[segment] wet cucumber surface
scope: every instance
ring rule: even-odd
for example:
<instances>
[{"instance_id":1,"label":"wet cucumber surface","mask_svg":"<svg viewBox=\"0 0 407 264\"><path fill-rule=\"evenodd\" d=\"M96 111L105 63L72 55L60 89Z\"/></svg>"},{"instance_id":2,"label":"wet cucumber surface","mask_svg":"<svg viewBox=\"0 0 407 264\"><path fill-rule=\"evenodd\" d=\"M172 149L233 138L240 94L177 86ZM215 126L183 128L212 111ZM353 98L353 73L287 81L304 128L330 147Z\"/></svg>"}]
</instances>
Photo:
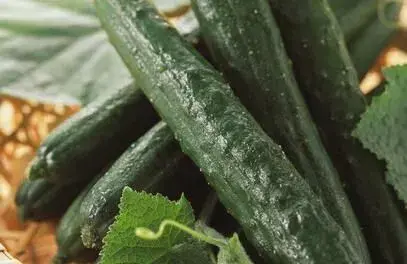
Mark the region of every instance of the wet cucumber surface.
<instances>
[{"instance_id":1,"label":"wet cucumber surface","mask_svg":"<svg viewBox=\"0 0 407 264\"><path fill-rule=\"evenodd\" d=\"M88 182L96 175L110 162L114 160L135 140L144 133L158 121L158 117L151 105L140 90L132 84L100 98L85 107L53 131L41 145L31 166L29 174L30 179L43 178L58 184L66 184L74 182Z\"/></svg>"},{"instance_id":2,"label":"wet cucumber surface","mask_svg":"<svg viewBox=\"0 0 407 264\"><path fill-rule=\"evenodd\" d=\"M167 189L171 187L168 181L174 182L178 180L176 177L171 177L175 168L178 166L183 156L178 144L175 140L172 132L164 122L161 122L156 125L147 133L129 147L118 159L112 166L97 182L88 193L83 200L80 211L80 216L83 220L82 235L83 241L87 247L94 248L101 248L103 238L106 234L109 226L118 212L118 206L123 188L127 186L140 191L157 192L164 184Z\"/></svg>"},{"instance_id":3,"label":"wet cucumber surface","mask_svg":"<svg viewBox=\"0 0 407 264\"><path fill-rule=\"evenodd\" d=\"M316 127L310 115L294 76L280 33L270 9L269 4L266 0L231 0L227 1L211 0L196 0L191 3L200 24L201 31L214 59L235 92L243 103L269 136L282 146L284 151L300 173L307 181L316 194L321 198L325 206L337 222L344 230L348 238L360 252L361 257L367 255L366 245L358 223L344 191L337 172L332 163L321 141Z\"/></svg>"},{"instance_id":4,"label":"wet cucumber surface","mask_svg":"<svg viewBox=\"0 0 407 264\"><path fill-rule=\"evenodd\" d=\"M308 0L304 1L286 0L270 0L273 11L277 19L289 56L293 61L297 79L308 104L315 121L324 133L325 144L346 186L346 191L361 225L369 248L372 263L407 263L407 230L396 204L394 195L390 193L384 179L384 168L374 155L364 148L351 134L361 115L365 111L367 103L359 88L358 76L345 46L345 41L337 21L326 0Z\"/></svg>"},{"instance_id":5,"label":"wet cucumber surface","mask_svg":"<svg viewBox=\"0 0 407 264\"><path fill-rule=\"evenodd\" d=\"M240 222L250 240L268 261L278 260L287 263L311 263L317 261L327 263L357 263L357 255L352 245L308 185L285 156L280 147L269 138L243 106L239 102L220 74L208 63L166 23L146 1L136 1L98 0L96 4L99 16L113 43L136 79L139 85L174 133L183 150L203 171L208 181L217 192L222 202L233 216Z\"/></svg>"}]
</instances>

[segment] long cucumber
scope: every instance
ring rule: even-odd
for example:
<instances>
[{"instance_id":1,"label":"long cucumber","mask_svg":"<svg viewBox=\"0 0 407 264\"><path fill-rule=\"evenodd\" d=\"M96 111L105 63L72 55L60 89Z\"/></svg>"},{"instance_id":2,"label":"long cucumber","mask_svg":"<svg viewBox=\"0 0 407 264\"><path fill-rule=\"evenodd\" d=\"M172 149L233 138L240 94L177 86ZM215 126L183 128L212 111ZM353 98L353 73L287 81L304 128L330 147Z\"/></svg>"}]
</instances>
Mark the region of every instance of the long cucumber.
<instances>
[{"instance_id":1,"label":"long cucumber","mask_svg":"<svg viewBox=\"0 0 407 264\"><path fill-rule=\"evenodd\" d=\"M81 227L83 223L79 216L80 208L85 196L95 183L99 177L99 176L91 181L70 206L60 221L56 231L56 238L58 249L57 253L54 257L53 262L55 264L62 264L74 262L87 263L96 259L98 252L95 250L86 248L83 244L80 235Z\"/></svg>"},{"instance_id":2,"label":"long cucumber","mask_svg":"<svg viewBox=\"0 0 407 264\"><path fill-rule=\"evenodd\" d=\"M343 189L338 174L331 161L323 145L297 84L277 26L267 0L192 0L193 8L200 24L202 34L215 60L234 90L244 105L256 119L268 135L279 144L300 173L308 182L314 191L322 200L325 206L338 223L342 226L348 238L358 250L360 255L359 263L365 263L369 261L366 245L358 223Z\"/></svg>"},{"instance_id":3,"label":"long cucumber","mask_svg":"<svg viewBox=\"0 0 407 264\"><path fill-rule=\"evenodd\" d=\"M57 184L68 184L74 182L89 181L96 175L110 162L114 160L134 141L158 121L157 115L149 102L137 87L132 84L110 94L101 96L98 100L88 105L65 122L49 135L41 145L28 173L31 179L44 178Z\"/></svg>"},{"instance_id":4,"label":"long cucumber","mask_svg":"<svg viewBox=\"0 0 407 264\"><path fill-rule=\"evenodd\" d=\"M369 26L350 42L348 44L349 51L359 76L364 77L374 64L385 47L389 44L390 40L399 29L394 25L389 25L378 17L369 25ZM396 21L399 13L400 13L401 4L397 3L393 3L388 5L384 14L389 21Z\"/></svg>"},{"instance_id":5,"label":"long cucumber","mask_svg":"<svg viewBox=\"0 0 407 264\"><path fill-rule=\"evenodd\" d=\"M83 220L82 239L85 245L90 248L100 248L102 244L102 240L106 233L115 216L118 212L118 206L123 188L129 186L137 190L143 190L151 192L155 192L159 186L164 184L168 187L168 183L165 179L172 175L172 171L176 168L183 156L183 155L170 129L163 121L156 125L146 134L130 146L92 188L83 200L80 212L80 216Z\"/></svg>"},{"instance_id":6,"label":"long cucumber","mask_svg":"<svg viewBox=\"0 0 407 264\"><path fill-rule=\"evenodd\" d=\"M99 16L110 37L112 42L147 96L174 133L184 152L202 169L209 183L213 186L231 214L239 221L251 241L268 261L278 260L287 263L357 263L358 255L351 242L347 240L342 229L335 221L286 157L280 147L270 139L240 103L219 73L208 63L164 21L147 1L137 0L97 0L96 5Z\"/></svg>"},{"instance_id":7,"label":"long cucumber","mask_svg":"<svg viewBox=\"0 0 407 264\"><path fill-rule=\"evenodd\" d=\"M334 0L330 0L329 3L339 22L342 30L353 62L358 73L359 79L362 79L378 58L381 52L389 43L389 41L398 29L395 25L388 25L389 23L396 24L392 21L396 21L401 8L401 4L394 2L388 2L380 0L346 0L340 1ZM384 5L384 8L380 9L379 5ZM383 16L387 20L383 22Z\"/></svg>"},{"instance_id":8,"label":"long cucumber","mask_svg":"<svg viewBox=\"0 0 407 264\"><path fill-rule=\"evenodd\" d=\"M377 263L407 263L407 230L393 197L385 183L383 167L379 161L354 138L351 134L361 115L366 109L367 103L359 88L357 73L352 63L339 25L326 0L308 0L304 1L288 0L270 0L284 39L287 51L293 61L297 79L316 122L323 132L326 145L338 170L346 185L348 194L362 227L370 251L372 262Z\"/></svg>"},{"instance_id":9,"label":"long cucumber","mask_svg":"<svg viewBox=\"0 0 407 264\"><path fill-rule=\"evenodd\" d=\"M82 239L86 247L100 249L102 245L102 241L115 217L118 212L118 207L123 188L129 186L136 190L143 190L152 193L158 192L170 198L177 199L184 192L195 209L199 209L203 199L208 191L207 185L199 175L199 170L190 165L193 163L183 155L178 144L175 140L173 134L169 128L164 122L160 122L128 148L128 149L97 182L85 197L81 205L80 216L83 220L82 235Z\"/></svg>"},{"instance_id":10,"label":"long cucumber","mask_svg":"<svg viewBox=\"0 0 407 264\"><path fill-rule=\"evenodd\" d=\"M351 42L353 38L357 38L360 33L367 27L372 23L377 16L377 12L378 0L328 0L329 3L338 20L345 37L346 42Z\"/></svg>"},{"instance_id":11,"label":"long cucumber","mask_svg":"<svg viewBox=\"0 0 407 264\"><path fill-rule=\"evenodd\" d=\"M41 221L57 218L63 215L71 203L79 194L86 185L82 182L74 184L64 185L59 185L50 182L44 179L38 179L34 180L24 180L20 186L16 194L15 201L18 208L18 212L20 219L24 221L26 220Z\"/></svg>"}]
</instances>

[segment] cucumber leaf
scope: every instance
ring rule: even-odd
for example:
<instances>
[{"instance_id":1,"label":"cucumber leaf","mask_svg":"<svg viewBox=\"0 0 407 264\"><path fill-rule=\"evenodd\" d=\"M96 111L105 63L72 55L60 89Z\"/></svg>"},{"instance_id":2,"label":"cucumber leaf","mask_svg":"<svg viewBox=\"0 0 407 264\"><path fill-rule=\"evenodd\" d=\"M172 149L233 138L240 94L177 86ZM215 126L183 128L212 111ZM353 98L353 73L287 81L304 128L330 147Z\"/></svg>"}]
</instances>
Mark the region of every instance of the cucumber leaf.
<instances>
[{"instance_id":1,"label":"cucumber leaf","mask_svg":"<svg viewBox=\"0 0 407 264\"><path fill-rule=\"evenodd\" d=\"M174 263L181 264L214 264L210 258L209 251L205 244L198 241L192 239L188 239L185 243L173 246L168 256L171 260L167 262L170 264Z\"/></svg>"},{"instance_id":2,"label":"cucumber leaf","mask_svg":"<svg viewBox=\"0 0 407 264\"><path fill-rule=\"evenodd\" d=\"M78 99L81 103L86 104L106 91L115 90L129 84L132 80L131 76L121 59L111 45L97 18L91 11L93 7L89 0L1 0L0 8L0 91L25 96L35 94L58 98L70 96L69 97Z\"/></svg>"},{"instance_id":3,"label":"cucumber leaf","mask_svg":"<svg viewBox=\"0 0 407 264\"><path fill-rule=\"evenodd\" d=\"M214 256L212 259L213 263L224 264L253 264L239 240L238 235L234 234L231 239L227 239L215 230L199 222L196 223L195 230L171 219L165 219L160 225L157 233L155 233L150 229L143 227L136 228L136 235L141 238L148 240L159 241L167 227L170 226L177 228L189 234L196 239L218 247L219 251L216 262Z\"/></svg>"},{"instance_id":4,"label":"cucumber leaf","mask_svg":"<svg viewBox=\"0 0 407 264\"><path fill-rule=\"evenodd\" d=\"M116 263L151 264L173 263L188 264L209 264L209 257L202 245L196 241L191 241L190 237L178 229L172 227L167 229L162 235L160 239L155 241L142 239L136 236L134 231L137 226L145 226L149 228L156 229L164 219L171 219L191 228L194 222L194 217L192 209L188 201L182 196L179 201L173 202L158 194L154 195L148 194L144 192L136 192L127 187L123 191L121 201L119 206L120 212L104 240L104 246L101 253L101 263L111 264Z\"/></svg>"},{"instance_id":5,"label":"cucumber leaf","mask_svg":"<svg viewBox=\"0 0 407 264\"><path fill-rule=\"evenodd\" d=\"M96 11L93 4L93 0L41 0L35 0L39 2L40 2L53 6L59 7L77 12L82 13L96 15Z\"/></svg>"},{"instance_id":6,"label":"cucumber leaf","mask_svg":"<svg viewBox=\"0 0 407 264\"><path fill-rule=\"evenodd\" d=\"M0 0L0 92L15 96L53 103L58 102L73 104L81 103L86 104L92 101L101 94L105 94L128 85L132 80L131 76L121 59L109 41L96 15L92 0ZM187 34L196 29L197 25L196 21L190 18L190 12L176 21L175 25L180 32ZM161 1L154 0L161 11L174 10L178 7L188 5L190 1L184 0Z\"/></svg>"},{"instance_id":7,"label":"cucumber leaf","mask_svg":"<svg viewBox=\"0 0 407 264\"><path fill-rule=\"evenodd\" d=\"M383 93L373 98L371 105L368 109L362 116L361 120L354 132L354 134L362 143L367 148L377 155L378 159L384 159L387 163L387 180L396 190L399 197L405 202L407 202L407 65L391 67L384 70L384 74L387 81L387 85Z\"/></svg>"},{"instance_id":8,"label":"cucumber leaf","mask_svg":"<svg viewBox=\"0 0 407 264\"><path fill-rule=\"evenodd\" d=\"M254 264L250 259L241 243L237 234L233 234L232 238L226 238L215 230L197 221L196 226L196 230L216 240L223 241L223 245L219 245L219 250L217 258L217 264Z\"/></svg>"},{"instance_id":9,"label":"cucumber leaf","mask_svg":"<svg viewBox=\"0 0 407 264\"><path fill-rule=\"evenodd\" d=\"M221 248L218 254L218 264L253 264L253 263L249 258L242 245L239 239L237 234L235 234L227 241L227 245Z\"/></svg>"}]
</instances>

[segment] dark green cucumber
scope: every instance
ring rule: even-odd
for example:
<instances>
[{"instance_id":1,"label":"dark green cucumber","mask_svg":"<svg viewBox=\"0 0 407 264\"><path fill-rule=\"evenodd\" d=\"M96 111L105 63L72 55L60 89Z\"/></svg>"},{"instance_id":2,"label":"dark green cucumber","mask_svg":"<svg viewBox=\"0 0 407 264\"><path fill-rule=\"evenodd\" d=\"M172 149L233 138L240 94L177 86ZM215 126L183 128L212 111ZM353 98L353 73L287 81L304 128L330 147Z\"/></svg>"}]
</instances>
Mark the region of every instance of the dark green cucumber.
<instances>
[{"instance_id":1,"label":"dark green cucumber","mask_svg":"<svg viewBox=\"0 0 407 264\"><path fill-rule=\"evenodd\" d=\"M300 173L308 182L313 190L322 200L325 206L337 222L342 226L348 238L359 252L360 256L359 264L369 262L366 245L358 223L343 189L338 174L331 161L323 145L297 84L284 48L280 33L270 9L267 0L193 0L192 5L201 27L202 34L215 60L241 101L260 124L267 134L279 144Z\"/></svg>"},{"instance_id":2,"label":"dark green cucumber","mask_svg":"<svg viewBox=\"0 0 407 264\"><path fill-rule=\"evenodd\" d=\"M98 253L96 250L85 248L81 239L81 228L83 223L81 218L79 217L80 209L83 200L90 189L95 184L99 177L97 177L91 181L88 185L80 194L71 205L60 221L57 228L56 235L58 250L52 262L56 264L61 264L74 262L87 263L93 261L97 258Z\"/></svg>"},{"instance_id":3,"label":"dark green cucumber","mask_svg":"<svg viewBox=\"0 0 407 264\"><path fill-rule=\"evenodd\" d=\"M293 61L297 79L316 122L323 132L325 143L332 158L346 185L350 200L361 224L370 251L372 262L377 263L407 263L407 230L393 197L384 180L383 165L350 134L359 120L367 105L366 101L359 88L358 78L345 45L344 39L338 23L325 0L300 1L292 0L271 0L273 11L277 19L289 55Z\"/></svg>"},{"instance_id":4,"label":"dark green cucumber","mask_svg":"<svg viewBox=\"0 0 407 264\"><path fill-rule=\"evenodd\" d=\"M39 221L57 218L63 215L69 206L85 186L85 184L81 183L66 185L57 185L44 179L38 179L36 180L24 180L17 191L15 200L18 207L18 212L20 219L24 221L27 220Z\"/></svg>"},{"instance_id":5,"label":"dark green cucumber","mask_svg":"<svg viewBox=\"0 0 407 264\"><path fill-rule=\"evenodd\" d=\"M207 184L202 179L201 175L197 175L198 170L194 169L191 162L183 155L178 144L175 140L172 132L164 122L160 122L130 147L99 180L84 199L81 208L80 215L84 222L82 230L82 238L85 246L92 248L101 248L103 238L106 234L110 225L113 221L115 216L118 212L118 206L123 188L129 186L136 190L143 190L152 193L158 192L170 198L178 199L181 193L185 193L195 209L199 209L202 198L208 190Z\"/></svg>"},{"instance_id":6,"label":"dark green cucumber","mask_svg":"<svg viewBox=\"0 0 407 264\"><path fill-rule=\"evenodd\" d=\"M19 206L23 204L26 200L28 191L31 185L30 182L33 182L27 179L23 179L18 188L14 199L16 205Z\"/></svg>"},{"instance_id":7,"label":"dark green cucumber","mask_svg":"<svg viewBox=\"0 0 407 264\"><path fill-rule=\"evenodd\" d=\"M103 96L83 109L61 125L47 137L39 149L30 169L29 177L33 179L38 178L44 178L59 184L67 184L72 182L85 181L89 182L91 178L99 173L104 166L118 157L135 140L157 122L158 118L151 105L138 88L133 85L129 85L108 95Z\"/></svg>"},{"instance_id":8,"label":"dark green cucumber","mask_svg":"<svg viewBox=\"0 0 407 264\"><path fill-rule=\"evenodd\" d=\"M390 40L398 30L398 27L387 25L377 17L370 25L348 44L349 51L359 76L362 78L372 67L385 47L389 44ZM385 16L391 21L391 20L395 21L400 11L401 5L400 3L393 3L388 5Z\"/></svg>"},{"instance_id":9,"label":"dark green cucumber","mask_svg":"<svg viewBox=\"0 0 407 264\"><path fill-rule=\"evenodd\" d=\"M401 7L400 3L387 3L384 11L378 11L378 4L377 0L358 0L344 1L330 0L329 3L339 22L349 49L352 60L354 63L360 80L362 79L374 63L391 38L397 30L397 27L386 25L378 17L378 12L384 12L384 16L390 21L395 21Z\"/></svg>"},{"instance_id":10,"label":"dark green cucumber","mask_svg":"<svg viewBox=\"0 0 407 264\"><path fill-rule=\"evenodd\" d=\"M182 158L183 155L170 129L164 122L160 122L127 149L105 174L99 180L86 196L82 204L80 213L81 217L84 221L84 225L82 231L82 238L85 245L90 248L96 248L100 247L103 238L114 217L118 212L118 206L123 188L129 186L134 189L155 192L158 186L163 182L164 178L169 177Z\"/></svg>"},{"instance_id":11,"label":"dark green cucumber","mask_svg":"<svg viewBox=\"0 0 407 264\"><path fill-rule=\"evenodd\" d=\"M286 263L357 263L358 255L351 242L347 240L343 230L330 215L306 182L295 169L278 145L271 140L237 99L221 75L193 49L191 45L183 40L173 28L162 19L147 0L96 0L98 14L114 45L147 96L174 133L183 150L203 171L208 181L216 191L221 201L242 226L246 234L267 261L282 261Z\"/></svg>"},{"instance_id":12,"label":"dark green cucumber","mask_svg":"<svg viewBox=\"0 0 407 264\"><path fill-rule=\"evenodd\" d=\"M343 17L347 14L351 12L358 4L362 2L366 2L371 1L369 2L374 2L377 0L340 0L342 1L334 0L328 0L328 2L331 8L338 20L339 21L341 17Z\"/></svg>"},{"instance_id":13,"label":"dark green cucumber","mask_svg":"<svg viewBox=\"0 0 407 264\"><path fill-rule=\"evenodd\" d=\"M377 10L377 0L328 0L329 3L339 22L345 37L345 40L348 42L352 40L352 38L356 37L376 18Z\"/></svg>"}]
</instances>

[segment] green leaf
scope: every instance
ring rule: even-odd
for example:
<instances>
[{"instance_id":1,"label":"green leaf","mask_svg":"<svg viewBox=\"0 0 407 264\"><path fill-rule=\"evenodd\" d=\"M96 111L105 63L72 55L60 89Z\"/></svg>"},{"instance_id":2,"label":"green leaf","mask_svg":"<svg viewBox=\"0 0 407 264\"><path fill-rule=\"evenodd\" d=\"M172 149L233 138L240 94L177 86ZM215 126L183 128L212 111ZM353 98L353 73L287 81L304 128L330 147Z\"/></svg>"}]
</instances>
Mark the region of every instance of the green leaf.
<instances>
[{"instance_id":1,"label":"green leaf","mask_svg":"<svg viewBox=\"0 0 407 264\"><path fill-rule=\"evenodd\" d=\"M209 255L209 251L205 244L195 240L189 239L190 240L182 244L176 245L172 248L168 255L171 260L167 263L188 264L214 264L211 260Z\"/></svg>"},{"instance_id":2,"label":"green leaf","mask_svg":"<svg viewBox=\"0 0 407 264\"><path fill-rule=\"evenodd\" d=\"M388 68L383 71L388 83L383 93L373 98L371 105L363 115L361 120L353 134L359 138L363 145L377 155L379 159L384 159L387 163L387 180L396 190L400 198L407 203L407 65Z\"/></svg>"},{"instance_id":3,"label":"green leaf","mask_svg":"<svg viewBox=\"0 0 407 264\"><path fill-rule=\"evenodd\" d=\"M123 191L121 201L119 206L120 210L119 214L104 240L104 245L101 255L102 256L101 263L111 264L116 263L151 264L174 263L174 257L185 247L180 245L188 241L188 235L175 228L170 228L165 231L159 240L145 240L137 237L134 230L139 226L143 226L154 229L158 228L161 222L165 219L171 219L187 226L192 226L194 221L193 211L188 201L182 196L178 202L172 202L160 195L153 195L142 192L136 192L127 187Z\"/></svg>"},{"instance_id":4,"label":"green leaf","mask_svg":"<svg viewBox=\"0 0 407 264\"><path fill-rule=\"evenodd\" d=\"M223 241L224 245L220 246L219 249L220 249L217 258L217 263L220 264L254 264L250 259L241 243L237 234L233 234L233 236L229 239L226 238L219 233L214 229L211 228L200 222L197 222L195 226L196 230L214 239Z\"/></svg>"},{"instance_id":5,"label":"green leaf","mask_svg":"<svg viewBox=\"0 0 407 264\"><path fill-rule=\"evenodd\" d=\"M253 264L253 263L248 256L245 251L239 239L237 234L235 234L227 241L227 245L221 248L218 254L218 264Z\"/></svg>"},{"instance_id":6,"label":"green leaf","mask_svg":"<svg viewBox=\"0 0 407 264\"><path fill-rule=\"evenodd\" d=\"M237 234L235 234L228 240L215 230L198 221L195 226L195 230L176 221L168 219L165 219L160 225L158 231L155 233L150 229L143 227L136 228L136 232L137 236L147 240L160 241L167 227L170 226L177 228L189 234L194 238L200 241L202 241L218 247L219 251L216 264L253 264L240 242ZM212 261L213 264L216 261Z\"/></svg>"},{"instance_id":7,"label":"green leaf","mask_svg":"<svg viewBox=\"0 0 407 264\"><path fill-rule=\"evenodd\" d=\"M71 10L82 13L96 15L95 10L93 4L93 0L43 0L36 0L39 2L45 3L52 6L62 7L62 8Z\"/></svg>"},{"instance_id":8,"label":"green leaf","mask_svg":"<svg viewBox=\"0 0 407 264\"><path fill-rule=\"evenodd\" d=\"M121 59L110 43L96 16L92 0L1 0L0 5L0 93L5 93L20 97L28 97L36 100L57 102L87 104L100 95L119 89L129 84L132 80L131 76ZM191 11L174 24L182 34L191 34L199 27ZM164 10L171 10L190 2L186 0L179 0L165 1L155 0L158 8Z\"/></svg>"},{"instance_id":9,"label":"green leaf","mask_svg":"<svg viewBox=\"0 0 407 264\"><path fill-rule=\"evenodd\" d=\"M127 69L110 43L97 18L93 13L93 8L88 0L2 0L0 4L0 86L1 92L17 93L23 96L34 94L41 95L45 93L48 97L69 97L78 99L85 104L91 101L100 94L120 88L130 83L132 79Z\"/></svg>"}]
</instances>

